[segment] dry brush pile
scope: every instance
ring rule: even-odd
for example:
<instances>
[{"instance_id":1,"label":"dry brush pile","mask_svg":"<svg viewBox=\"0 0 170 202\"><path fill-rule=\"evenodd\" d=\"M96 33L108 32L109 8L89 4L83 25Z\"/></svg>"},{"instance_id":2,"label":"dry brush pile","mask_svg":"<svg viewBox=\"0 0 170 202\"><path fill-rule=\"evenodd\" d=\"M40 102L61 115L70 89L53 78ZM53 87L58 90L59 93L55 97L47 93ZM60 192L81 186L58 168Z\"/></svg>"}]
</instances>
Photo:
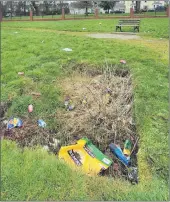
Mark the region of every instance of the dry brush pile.
<instances>
[{"instance_id":1,"label":"dry brush pile","mask_svg":"<svg viewBox=\"0 0 170 202\"><path fill-rule=\"evenodd\" d=\"M76 73L72 75L68 78L59 83L64 91L66 97L70 97L75 107L72 111L61 110L57 111L57 118L59 122L60 127L58 133L63 145L74 144L79 139L85 136L92 140L92 141L101 151L109 156L116 161L118 160L109 152L108 147L110 143L115 143L119 145L123 150L124 143L126 139L130 139L133 146L135 143L137 138L136 135L135 125L133 117L133 95L132 80L131 76L129 72L125 70L112 70L108 69L104 70L96 76L87 76L86 72ZM134 155L132 157L136 166L136 155ZM118 161L118 166L122 167ZM137 146L134 153L136 153L137 149Z\"/></svg>"}]
</instances>

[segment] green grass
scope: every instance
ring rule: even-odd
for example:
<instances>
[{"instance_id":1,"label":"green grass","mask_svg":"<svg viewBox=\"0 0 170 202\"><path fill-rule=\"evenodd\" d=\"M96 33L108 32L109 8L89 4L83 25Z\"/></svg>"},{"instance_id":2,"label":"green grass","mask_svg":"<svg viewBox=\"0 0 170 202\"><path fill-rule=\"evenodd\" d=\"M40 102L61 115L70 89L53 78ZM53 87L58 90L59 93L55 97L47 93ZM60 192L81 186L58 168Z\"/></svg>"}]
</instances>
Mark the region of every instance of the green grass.
<instances>
[{"instance_id":1,"label":"green grass","mask_svg":"<svg viewBox=\"0 0 170 202\"><path fill-rule=\"evenodd\" d=\"M33 116L43 118L47 123L50 128L57 128L57 120L49 117L61 106L60 99L62 92L58 87L56 80L62 77L68 76L71 68L80 64L84 64L89 68L92 66L98 68L104 65L106 59L109 64L118 64L121 58L127 60L127 65L130 69L133 76L133 81L135 97L135 114L138 134L140 138L139 144L140 148L138 157L140 184L136 186L132 186L122 179L113 181L103 178L98 178L92 179L82 174L78 174L72 171L52 156L50 156L38 149L34 151L28 149L24 152L20 151L13 143L3 141L2 148L2 200L167 200L168 196L168 187L167 183L168 177L168 146L167 142L168 136L167 122L168 112L168 57L165 56L166 47L168 44L168 40L162 41L162 45L157 43L149 44L146 40L138 41L128 41L101 39L94 39L76 34L76 32L81 31L82 27L87 27L89 32L98 31L98 21L87 21L36 22L24 22L2 23L2 102L8 99L12 99L12 105L7 115L27 116L27 106L31 102L35 105ZM152 31L153 37L166 37L165 30L167 29L168 19L146 19L142 21L143 30L147 27ZM107 32L113 25L113 20L102 20L102 24L107 30L102 28L101 32ZM42 93L40 99L33 99L29 92L33 91ZM52 30L60 30L77 31L72 35L65 33L56 33ZM61 50L66 47L74 49L72 52L65 52ZM25 71L25 76L21 77L16 74L20 71ZM34 29L50 29L52 32L47 32ZM19 28L31 28L36 30L16 29Z\"/></svg>"},{"instance_id":2,"label":"green grass","mask_svg":"<svg viewBox=\"0 0 170 202\"><path fill-rule=\"evenodd\" d=\"M4 22L2 23L3 27L2 29L5 28L37 28L54 30L65 31L89 32L111 32L115 31L115 27L118 22L118 19L101 19L97 20L83 20L83 23L81 20L71 21L65 21L59 22L61 21L51 22L23 22L25 23L19 22L7 22L9 23ZM152 37L166 38L170 37L168 35L168 18L163 18L161 19L141 19L140 32L141 35ZM123 28L123 31L132 31L132 28ZM81 29L86 27L86 30Z\"/></svg>"},{"instance_id":3,"label":"green grass","mask_svg":"<svg viewBox=\"0 0 170 202\"><path fill-rule=\"evenodd\" d=\"M28 200L26 201L46 200L51 201L55 200L62 201L77 201L92 200L90 201L99 200L106 200L139 201L137 200L150 201L167 200L168 190L165 183L161 180L153 179L153 181L143 183L137 186L133 186L122 179L109 179L102 177L88 177L79 171L77 172L74 171L58 159L53 155L50 155L45 151L39 147L33 150L27 148L23 151L17 148L15 144L9 141L3 141L2 148L2 185L1 194L2 200Z\"/></svg>"}]
</instances>

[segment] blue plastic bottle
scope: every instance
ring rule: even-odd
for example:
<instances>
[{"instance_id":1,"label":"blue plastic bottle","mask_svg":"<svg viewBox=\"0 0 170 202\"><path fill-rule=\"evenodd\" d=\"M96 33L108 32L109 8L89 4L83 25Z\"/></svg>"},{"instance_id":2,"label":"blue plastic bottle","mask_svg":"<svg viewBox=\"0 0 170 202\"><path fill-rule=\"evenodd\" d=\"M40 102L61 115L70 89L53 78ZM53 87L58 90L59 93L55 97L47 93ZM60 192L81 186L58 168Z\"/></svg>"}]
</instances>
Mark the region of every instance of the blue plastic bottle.
<instances>
[{"instance_id":1,"label":"blue plastic bottle","mask_svg":"<svg viewBox=\"0 0 170 202\"><path fill-rule=\"evenodd\" d=\"M113 143L112 142L109 146L110 149L112 153L116 155L118 159L119 159L127 166L129 166L130 158L127 158L123 153L120 147L119 147Z\"/></svg>"}]
</instances>

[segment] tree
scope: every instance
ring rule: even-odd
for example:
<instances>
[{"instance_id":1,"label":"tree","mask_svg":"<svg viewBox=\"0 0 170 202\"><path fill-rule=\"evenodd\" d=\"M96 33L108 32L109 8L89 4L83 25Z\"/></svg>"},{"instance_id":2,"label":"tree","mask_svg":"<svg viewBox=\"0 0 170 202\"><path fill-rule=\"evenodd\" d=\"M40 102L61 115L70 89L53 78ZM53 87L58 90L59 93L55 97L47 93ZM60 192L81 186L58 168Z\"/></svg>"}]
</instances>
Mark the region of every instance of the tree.
<instances>
[{"instance_id":1,"label":"tree","mask_svg":"<svg viewBox=\"0 0 170 202\"><path fill-rule=\"evenodd\" d=\"M73 2L71 3L71 7L81 9L85 9L85 13L87 17L88 14L88 8L92 7L93 5L91 1L76 1L78 2Z\"/></svg>"},{"instance_id":2,"label":"tree","mask_svg":"<svg viewBox=\"0 0 170 202\"><path fill-rule=\"evenodd\" d=\"M141 2L140 1L136 1L136 13L139 13L140 11L140 4Z\"/></svg>"},{"instance_id":3,"label":"tree","mask_svg":"<svg viewBox=\"0 0 170 202\"><path fill-rule=\"evenodd\" d=\"M31 1L31 7L35 12L37 16L39 13L38 5L37 5L35 1Z\"/></svg>"},{"instance_id":4,"label":"tree","mask_svg":"<svg viewBox=\"0 0 170 202\"><path fill-rule=\"evenodd\" d=\"M103 1L98 5L109 13L110 8L112 10L114 7L116 3L116 1Z\"/></svg>"}]
</instances>

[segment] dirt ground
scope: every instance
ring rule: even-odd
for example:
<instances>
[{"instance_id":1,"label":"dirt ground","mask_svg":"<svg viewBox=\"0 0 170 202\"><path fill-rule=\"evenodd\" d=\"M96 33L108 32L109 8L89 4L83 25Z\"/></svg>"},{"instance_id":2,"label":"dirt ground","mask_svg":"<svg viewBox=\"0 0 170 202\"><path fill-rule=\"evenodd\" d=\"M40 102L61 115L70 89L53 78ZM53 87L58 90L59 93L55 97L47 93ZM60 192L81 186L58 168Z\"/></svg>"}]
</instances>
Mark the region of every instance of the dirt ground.
<instances>
[{"instance_id":1,"label":"dirt ground","mask_svg":"<svg viewBox=\"0 0 170 202\"><path fill-rule=\"evenodd\" d=\"M94 38L99 38L114 39L129 40L139 39L142 37L132 34L118 34L112 33L114 34L105 33L101 34L103 33L98 33L94 34L88 34L87 36Z\"/></svg>"}]
</instances>

